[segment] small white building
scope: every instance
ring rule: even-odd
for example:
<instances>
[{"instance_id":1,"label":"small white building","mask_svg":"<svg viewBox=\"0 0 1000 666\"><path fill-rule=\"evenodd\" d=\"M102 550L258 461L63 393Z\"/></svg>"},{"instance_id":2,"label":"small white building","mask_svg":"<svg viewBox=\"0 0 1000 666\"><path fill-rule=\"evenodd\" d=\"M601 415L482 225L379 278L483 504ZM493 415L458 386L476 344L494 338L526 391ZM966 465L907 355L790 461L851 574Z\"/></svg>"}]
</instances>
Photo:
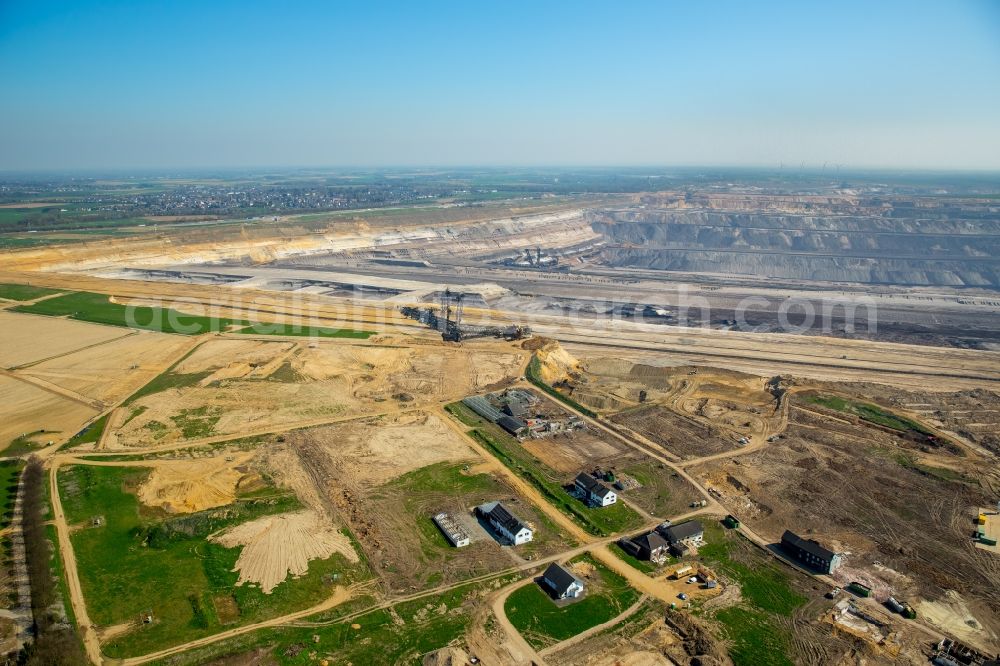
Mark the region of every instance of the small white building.
<instances>
[{"instance_id":1,"label":"small white building","mask_svg":"<svg viewBox=\"0 0 1000 666\"><path fill-rule=\"evenodd\" d=\"M434 522L450 542L457 548L468 546L471 541L469 536L464 529L453 520L449 514L442 512L433 517Z\"/></svg>"}]
</instances>

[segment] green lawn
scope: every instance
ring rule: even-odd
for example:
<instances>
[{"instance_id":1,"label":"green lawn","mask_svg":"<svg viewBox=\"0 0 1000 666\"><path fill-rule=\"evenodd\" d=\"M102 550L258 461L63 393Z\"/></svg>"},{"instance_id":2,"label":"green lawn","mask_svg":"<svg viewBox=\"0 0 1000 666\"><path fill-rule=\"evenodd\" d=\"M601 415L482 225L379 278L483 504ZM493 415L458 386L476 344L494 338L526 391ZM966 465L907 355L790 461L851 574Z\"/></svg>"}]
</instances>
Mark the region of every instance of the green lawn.
<instances>
[{"instance_id":1,"label":"green lawn","mask_svg":"<svg viewBox=\"0 0 1000 666\"><path fill-rule=\"evenodd\" d=\"M58 293L58 290L19 284L0 283L0 298L17 301L27 301Z\"/></svg>"},{"instance_id":2,"label":"green lawn","mask_svg":"<svg viewBox=\"0 0 1000 666\"><path fill-rule=\"evenodd\" d=\"M4 448L0 450L4 456L21 456L28 457L28 455L44 447L48 441L47 437L51 437L55 434L51 432L47 433L40 430L21 435L14 439Z\"/></svg>"},{"instance_id":3,"label":"green lawn","mask_svg":"<svg viewBox=\"0 0 1000 666\"><path fill-rule=\"evenodd\" d=\"M261 323L256 323L235 332L244 334L331 338L366 339L375 334L374 332L349 329L341 329L325 327L305 327L298 325Z\"/></svg>"},{"instance_id":4,"label":"green lawn","mask_svg":"<svg viewBox=\"0 0 1000 666\"><path fill-rule=\"evenodd\" d=\"M57 531L54 525L48 524L46 527L46 534L51 546L52 558L52 569L58 583L59 597L63 604L67 621L72 625L75 625L75 614L70 601L70 597L65 577L65 573L61 557L59 556Z\"/></svg>"},{"instance_id":5,"label":"green lawn","mask_svg":"<svg viewBox=\"0 0 1000 666\"><path fill-rule=\"evenodd\" d=\"M572 496L562 485L567 479L547 466L522 447L519 442L497 426L481 418L459 401L446 406L446 410L464 424L474 428L468 432L506 466L537 488L551 504L580 524L584 529L594 535L605 536L636 527L642 523L642 517L622 502L606 507L594 508Z\"/></svg>"},{"instance_id":6,"label":"green lawn","mask_svg":"<svg viewBox=\"0 0 1000 666\"><path fill-rule=\"evenodd\" d=\"M722 624L724 633L731 642L729 655L737 666L749 666L760 664L779 666L790 665L791 636L787 619L808 600L792 588L790 576L793 572L753 546L737 530L725 530L718 524L710 523L705 526L707 544L699 549L699 556L717 573L739 584L743 595L740 605L715 612L714 619Z\"/></svg>"},{"instance_id":7,"label":"green lawn","mask_svg":"<svg viewBox=\"0 0 1000 666\"><path fill-rule=\"evenodd\" d=\"M462 640L471 620L470 607L473 600L479 599L487 592L515 580L508 576L461 586L438 595L397 604L390 609L380 609L353 615L342 621L314 627L284 627L262 630L172 657L170 663L174 666L181 666L207 663L224 655L240 655L257 648L264 648L276 663L284 665L314 665L325 659L331 664L350 664L370 666L420 665L426 653ZM374 604L374 599L364 597L307 620L343 618L350 611L357 613L357 606Z\"/></svg>"},{"instance_id":8,"label":"green lawn","mask_svg":"<svg viewBox=\"0 0 1000 666\"><path fill-rule=\"evenodd\" d=\"M914 432L925 435L933 435L930 431L920 424L907 418L892 413L872 404L849 400L836 396L805 396L807 402L825 407L833 410L856 415L863 420L903 432Z\"/></svg>"},{"instance_id":9,"label":"green lawn","mask_svg":"<svg viewBox=\"0 0 1000 666\"><path fill-rule=\"evenodd\" d=\"M569 563L584 561L595 567L591 580L585 580L585 593L584 597L561 607L536 583L529 584L513 592L507 599L504 609L507 618L529 643L538 649L557 643L614 618L638 600L640 594L630 587L625 579L586 555L575 559Z\"/></svg>"},{"instance_id":10,"label":"green lawn","mask_svg":"<svg viewBox=\"0 0 1000 666\"><path fill-rule=\"evenodd\" d=\"M140 468L76 466L61 470L58 483L69 523L81 525L72 536L88 610L95 624L106 626L135 620L144 610L151 610L157 621L116 638L104 646L105 653L114 657L134 656L317 603L330 593L328 574L340 573L342 585L368 576L365 566L350 564L339 554L322 561L311 561L306 575L283 582L268 596L251 586L236 587L237 574L232 571L240 548L229 549L207 542L206 536L230 525L244 522L259 516L293 510L300 506L294 496L279 493L266 499L255 494L228 506L188 515L170 516L141 506L132 491L149 472ZM236 608L235 617L219 617L219 603ZM92 516L104 516L105 524L97 528L89 525Z\"/></svg>"},{"instance_id":11,"label":"green lawn","mask_svg":"<svg viewBox=\"0 0 1000 666\"><path fill-rule=\"evenodd\" d=\"M729 653L735 666L792 666L794 662L786 655L789 649L788 630L774 622L769 614L755 609L742 606L736 606L717 611L714 618L722 623L724 636L730 640Z\"/></svg>"},{"instance_id":12,"label":"green lawn","mask_svg":"<svg viewBox=\"0 0 1000 666\"><path fill-rule=\"evenodd\" d=\"M139 306L131 307L111 302L108 295L86 292L73 292L34 304L18 306L13 311L52 316L67 316L73 319L95 323L181 334L194 335L215 331L224 331L235 325L247 325L245 321L186 314L168 308Z\"/></svg>"}]
</instances>

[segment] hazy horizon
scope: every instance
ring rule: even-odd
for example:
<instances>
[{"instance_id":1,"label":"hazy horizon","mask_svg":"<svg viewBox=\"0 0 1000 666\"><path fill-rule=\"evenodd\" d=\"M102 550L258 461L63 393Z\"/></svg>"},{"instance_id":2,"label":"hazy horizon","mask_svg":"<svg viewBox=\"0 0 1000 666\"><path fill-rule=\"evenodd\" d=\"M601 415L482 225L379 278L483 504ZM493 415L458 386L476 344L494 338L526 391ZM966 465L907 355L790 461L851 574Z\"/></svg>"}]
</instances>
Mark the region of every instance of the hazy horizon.
<instances>
[{"instance_id":1,"label":"hazy horizon","mask_svg":"<svg viewBox=\"0 0 1000 666\"><path fill-rule=\"evenodd\" d=\"M416 5L302 4L291 11L276 3L143 3L7 2L0 6L0 67L8 93L0 103L0 171L224 170L283 168L708 168L815 169L990 172L1000 166L1000 4L973 0L946 4L893 2L806 6L789 2L756 7L733 2L697 8L646 3L621 8L604 5L510 4L501 12L458 4Z\"/></svg>"}]
</instances>

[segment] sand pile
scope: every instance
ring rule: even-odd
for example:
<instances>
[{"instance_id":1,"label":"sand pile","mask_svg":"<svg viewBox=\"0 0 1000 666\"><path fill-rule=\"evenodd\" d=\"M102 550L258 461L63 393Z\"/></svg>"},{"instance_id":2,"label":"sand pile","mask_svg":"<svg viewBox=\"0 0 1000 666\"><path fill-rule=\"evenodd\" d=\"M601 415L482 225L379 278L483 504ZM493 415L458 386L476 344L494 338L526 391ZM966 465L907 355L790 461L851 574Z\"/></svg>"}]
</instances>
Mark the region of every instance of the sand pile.
<instances>
[{"instance_id":1,"label":"sand pile","mask_svg":"<svg viewBox=\"0 0 1000 666\"><path fill-rule=\"evenodd\" d=\"M137 495L140 501L147 506L156 506L173 513L191 513L232 503L235 499L238 484L249 474L243 466L255 455L249 451L238 454L191 460L157 461L152 466L152 472L138 490Z\"/></svg>"},{"instance_id":2,"label":"sand pile","mask_svg":"<svg viewBox=\"0 0 1000 666\"><path fill-rule=\"evenodd\" d=\"M300 576L307 572L309 560L325 559L338 552L352 562L357 562L359 558L347 537L313 510L305 510L292 513L263 517L228 529L209 538L225 547L244 546L233 570L239 572L238 586L248 582L259 584L264 593L269 593L289 575Z\"/></svg>"}]
</instances>

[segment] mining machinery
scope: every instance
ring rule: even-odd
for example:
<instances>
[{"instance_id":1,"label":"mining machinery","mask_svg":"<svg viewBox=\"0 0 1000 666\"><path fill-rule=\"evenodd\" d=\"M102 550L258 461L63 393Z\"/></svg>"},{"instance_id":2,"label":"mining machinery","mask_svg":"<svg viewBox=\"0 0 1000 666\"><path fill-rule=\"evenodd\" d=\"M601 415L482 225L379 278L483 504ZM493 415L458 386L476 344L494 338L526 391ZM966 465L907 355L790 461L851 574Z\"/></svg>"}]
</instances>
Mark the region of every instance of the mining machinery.
<instances>
[{"instance_id":1,"label":"mining machinery","mask_svg":"<svg viewBox=\"0 0 1000 666\"><path fill-rule=\"evenodd\" d=\"M438 311L426 308L404 307L400 310L403 315L421 322L441 332L444 341L458 342L468 339L491 337L513 340L523 339L531 336L530 328L518 325L496 326L468 325L462 323L464 293L446 289L442 294Z\"/></svg>"}]
</instances>

